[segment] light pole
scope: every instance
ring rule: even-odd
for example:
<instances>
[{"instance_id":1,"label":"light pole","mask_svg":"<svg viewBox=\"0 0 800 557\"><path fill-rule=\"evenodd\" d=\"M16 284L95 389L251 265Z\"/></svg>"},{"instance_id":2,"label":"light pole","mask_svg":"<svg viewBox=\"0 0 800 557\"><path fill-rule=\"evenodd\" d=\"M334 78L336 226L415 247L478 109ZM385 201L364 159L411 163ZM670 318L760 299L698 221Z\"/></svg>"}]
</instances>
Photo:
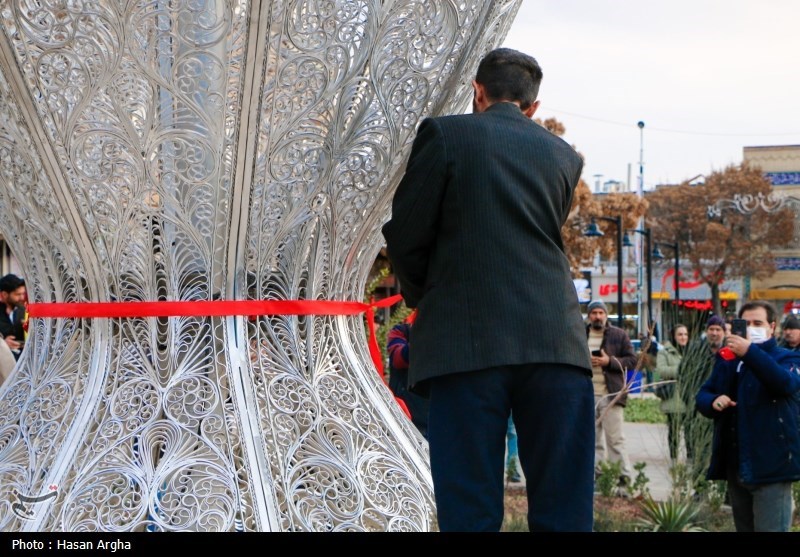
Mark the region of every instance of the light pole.
<instances>
[{"instance_id":1,"label":"light pole","mask_svg":"<svg viewBox=\"0 0 800 557\"><path fill-rule=\"evenodd\" d=\"M679 261L680 257L679 250L679 243L674 243L656 242L651 258L658 260L665 259L658 246L663 246L672 249L674 252L674 280L675 298L676 304L680 302L679 270Z\"/></svg>"},{"instance_id":2,"label":"light pole","mask_svg":"<svg viewBox=\"0 0 800 557\"><path fill-rule=\"evenodd\" d=\"M639 317L638 329L640 336L647 330L641 318L643 313L642 288L643 276L642 278L643 263L642 258L646 252L649 260L649 247L645 253L641 240L639 243L639 249L636 255L637 271L637 310ZM639 173L638 181L637 194L640 200L643 198L644 192L644 160L643 133L645 125L644 121L640 121L636 124L640 131ZM637 223L637 228L641 230L645 230L645 220L642 216ZM649 289L648 292L648 320L647 325L650 326L652 317L649 306ZM649 235L645 237L649 240Z\"/></svg>"},{"instance_id":3,"label":"light pole","mask_svg":"<svg viewBox=\"0 0 800 557\"><path fill-rule=\"evenodd\" d=\"M645 243L647 283L647 327L642 332L646 331L653 324L652 303L652 264L651 260L652 256L651 251L651 228L645 228L643 229L635 229L627 231L642 234L645 238ZM633 244L628 238L626 233L626 235L623 241L623 245L632 246ZM624 240L628 240L626 244Z\"/></svg>"},{"instance_id":4,"label":"light pole","mask_svg":"<svg viewBox=\"0 0 800 557\"><path fill-rule=\"evenodd\" d=\"M623 328L624 317L623 306L623 272L622 263L623 259L622 244L623 231L622 226L622 216L612 217L598 216L600 217L592 217L591 223L583 235L587 237L600 237L605 235L599 228L596 223L596 219L605 220L616 224L617 232L616 246L617 258L617 297L618 327Z\"/></svg>"}]
</instances>

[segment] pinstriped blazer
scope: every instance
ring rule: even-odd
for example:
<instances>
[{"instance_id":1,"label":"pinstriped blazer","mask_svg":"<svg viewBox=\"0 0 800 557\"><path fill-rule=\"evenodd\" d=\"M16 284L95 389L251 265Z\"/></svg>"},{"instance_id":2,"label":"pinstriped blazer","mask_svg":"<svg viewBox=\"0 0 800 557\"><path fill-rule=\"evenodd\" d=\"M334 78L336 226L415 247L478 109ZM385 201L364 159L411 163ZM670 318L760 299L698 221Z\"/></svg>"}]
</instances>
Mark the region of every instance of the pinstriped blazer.
<instances>
[{"instance_id":1,"label":"pinstriped blazer","mask_svg":"<svg viewBox=\"0 0 800 557\"><path fill-rule=\"evenodd\" d=\"M429 118L420 124L405 172L392 202L392 218L382 228L391 262L407 304L420 310L410 338L409 381L412 385L440 375L515 364L562 363L591 370L585 330L560 231L568 213L584 162L571 146L525 116L515 104L500 101L482 113Z\"/></svg>"}]
</instances>

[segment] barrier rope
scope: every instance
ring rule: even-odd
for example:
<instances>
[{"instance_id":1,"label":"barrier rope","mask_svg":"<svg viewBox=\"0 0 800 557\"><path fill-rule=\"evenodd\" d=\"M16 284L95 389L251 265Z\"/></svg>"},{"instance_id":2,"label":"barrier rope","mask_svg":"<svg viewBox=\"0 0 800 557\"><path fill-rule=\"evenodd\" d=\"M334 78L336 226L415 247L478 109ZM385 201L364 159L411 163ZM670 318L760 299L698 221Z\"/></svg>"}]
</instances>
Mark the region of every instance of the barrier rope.
<instances>
[{"instance_id":1,"label":"barrier rope","mask_svg":"<svg viewBox=\"0 0 800 557\"><path fill-rule=\"evenodd\" d=\"M390 307L402 300L402 295L396 295L368 303L349 301L315 300L228 300L177 301L82 302L68 303L29 303L27 308L29 318L121 318L162 317L209 317L283 315L354 315L365 314L369 333L368 346L371 358L382 380L385 385L384 367L374 325L374 309ZM403 412L410 418L410 412L402 399L395 397Z\"/></svg>"}]
</instances>

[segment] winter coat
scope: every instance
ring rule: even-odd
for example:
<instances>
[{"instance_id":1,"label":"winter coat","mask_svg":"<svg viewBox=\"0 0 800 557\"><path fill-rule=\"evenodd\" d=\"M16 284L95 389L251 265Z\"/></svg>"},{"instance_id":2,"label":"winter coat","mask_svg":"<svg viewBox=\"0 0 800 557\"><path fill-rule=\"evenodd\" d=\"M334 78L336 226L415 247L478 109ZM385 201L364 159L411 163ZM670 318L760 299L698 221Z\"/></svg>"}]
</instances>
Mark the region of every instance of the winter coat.
<instances>
[{"instance_id":1,"label":"winter coat","mask_svg":"<svg viewBox=\"0 0 800 557\"><path fill-rule=\"evenodd\" d=\"M684 413L686 410L686 405L678 394L677 384L678 376L678 372L682 356L676 347L669 343L665 343L662 348L658 353L656 371L659 381L664 381L671 380L676 382L659 385L661 392L669 393L667 397L662 399L660 407L661 411L665 413Z\"/></svg>"},{"instance_id":2,"label":"winter coat","mask_svg":"<svg viewBox=\"0 0 800 557\"><path fill-rule=\"evenodd\" d=\"M614 394L623 390L627 377L626 371L634 371L637 362L637 358L630 339L628 335L624 330L606 323L603 338L600 349L605 351L610 357L609 365L603 368L603 373L609 394ZM627 401L627 392L624 392L617 401L616 405L625 406ZM590 328L587 324L586 333L588 339Z\"/></svg>"},{"instance_id":3,"label":"winter coat","mask_svg":"<svg viewBox=\"0 0 800 557\"><path fill-rule=\"evenodd\" d=\"M726 479L725 447L722 446L722 429L736 425L739 464L738 471L742 483L759 484L795 481L800 479L800 353L778 347L774 338L760 344L752 344L743 357L727 361L717 354L711 377L703 385L696 397L696 407L704 416L714 419L714 428L711 463L708 472L708 479ZM738 404L720 412L712 408L713 401L724 393Z\"/></svg>"}]
</instances>

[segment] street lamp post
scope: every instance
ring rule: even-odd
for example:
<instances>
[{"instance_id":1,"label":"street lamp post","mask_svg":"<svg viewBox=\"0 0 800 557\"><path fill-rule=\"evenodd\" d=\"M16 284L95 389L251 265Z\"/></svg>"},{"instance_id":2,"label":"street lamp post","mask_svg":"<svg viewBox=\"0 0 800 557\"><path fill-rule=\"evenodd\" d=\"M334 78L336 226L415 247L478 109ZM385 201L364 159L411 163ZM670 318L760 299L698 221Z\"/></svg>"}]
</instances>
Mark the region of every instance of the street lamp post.
<instances>
[{"instance_id":1,"label":"street lamp post","mask_svg":"<svg viewBox=\"0 0 800 557\"><path fill-rule=\"evenodd\" d=\"M647 328L651 327L653 323L652 302L652 284L651 239L651 228L645 228L643 229L634 229L628 231L643 235L645 238L646 268L647 278L646 276L647 286ZM626 245L634 245L630 241Z\"/></svg>"},{"instance_id":2,"label":"street lamp post","mask_svg":"<svg viewBox=\"0 0 800 557\"><path fill-rule=\"evenodd\" d=\"M615 223L617 230L616 248L617 256L617 289L618 327L623 328L624 317L623 306L623 264L622 239L623 235L622 220L622 216L612 217L598 216L600 217L592 217L591 223L584 233L584 236L591 237L600 237L605 235L599 228L596 223L596 219L604 220Z\"/></svg>"},{"instance_id":3,"label":"street lamp post","mask_svg":"<svg viewBox=\"0 0 800 557\"><path fill-rule=\"evenodd\" d=\"M679 246L678 242L674 243L657 242L651 258L659 260L664 258L660 251L659 246L663 246L672 249L674 252L674 278L675 300L678 304L680 300L679 269L679 259L680 261Z\"/></svg>"}]
</instances>

